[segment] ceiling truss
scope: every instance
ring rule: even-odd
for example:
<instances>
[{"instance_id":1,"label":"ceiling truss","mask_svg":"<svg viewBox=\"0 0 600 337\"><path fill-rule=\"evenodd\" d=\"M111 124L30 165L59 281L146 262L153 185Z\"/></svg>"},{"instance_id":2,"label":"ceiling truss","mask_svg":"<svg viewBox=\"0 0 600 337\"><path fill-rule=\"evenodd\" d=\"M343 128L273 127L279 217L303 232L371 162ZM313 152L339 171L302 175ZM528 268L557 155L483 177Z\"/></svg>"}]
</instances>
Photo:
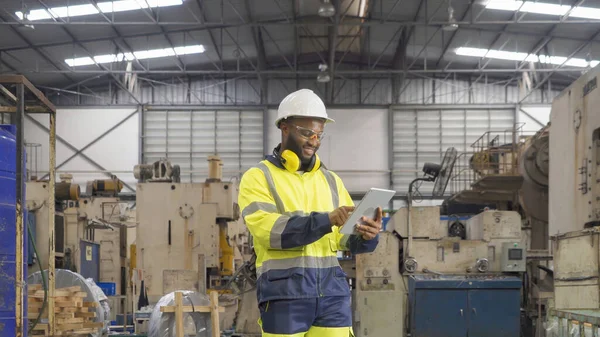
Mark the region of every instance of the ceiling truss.
<instances>
[{"instance_id":1,"label":"ceiling truss","mask_svg":"<svg viewBox=\"0 0 600 337\"><path fill-rule=\"evenodd\" d=\"M482 57L475 67L454 66L446 59L460 31L471 34L496 33L487 49L503 49L508 38L523 36L536 39L535 46L530 49L530 54L541 53L553 41L580 42L578 46L561 65L536 67L535 73L541 77L523 99L550 82L567 82L580 74L583 69L566 66L567 61L584 49L598 42L599 30L587 38L557 35L557 28L566 25L599 25L597 20L567 18L568 14L554 19L533 19L526 13L514 12L509 20L480 20L486 9L476 10L475 1L471 0L455 22L435 19L448 8L445 2L420 0L414 16L408 20L394 19L393 14L403 7L403 0L369 0L363 17L353 15L347 11L353 5L367 0L331 0L337 11L333 17L324 19L315 15L299 15L298 0L291 0L291 14L285 7L287 1L273 0L273 7L278 8L281 15L275 19L258 20L257 9L251 6L251 0L244 0L242 8L234 6L230 0L221 0L221 21L209 20L202 0L185 1L186 6L196 5L201 11L191 11L194 21L165 21L151 8L142 10L148 21L118 21L105 14L83 21L56 19L33 23L36 27L59 26L68 36L69 40L32 43L17 28L22 22L0 13L0 30L9 29L19 36L25 44L18 46L0 47L0 73L43 74L59 74L69 83L56 86L45 86L50 97L61 92L94 95L94 91L86 84L108 77L110 83L125 91L139 104L137 96L125 83L125 75L138 75L141 81L153 87L167 76L189 86L188 96L194 95L190 78L200 76L226 81L236 78L256 79L260 85L251 88L259 94L261 104L266 104L270 79L278 80L289 91L283 79L296 79L296 88L300 79L317 77L321 73L316 64L326 64L330 78L322 94L328 102L334 102L349 79L376 79L375 84L369 88L361 88L367 98L379 80L388 79L393 87L392 103L397 103L400 95L406 87L405 80L411 78L428 78L445 79L463 76L476 83L486 76L504 77L507 83L520 80L523 73L530 73L527 62L517 62L514 67L490 67L491 59ZM61 60L52 59L44 49L65 46L77 46L93 59L87 44L106 41L114 45L116 53L132 53L133 49L127 40L142 37L162 37L171 48L175 47L173 37L182 34L191 38L191 32L207 31L208 40L203 42L216 53L218 59L201 66L186 64L183 58L175 56L173 67L152 70L137 58L129 68L95 63L95 69L68 68ZM41 69L37 67L24 67L11 59L12 53L31 49L51 66ZM94 38L79 38L70 30L81 26L109 26L114 35ZM385 27L394 33L377 54L372 53L372 27ZM294 52L286 52L272 33L285 26L293 28ZM433 33L416 48L416 53L407 56L408 45L415 37L415 30L423 27ZM225 59L223 53L223 37L231 40L240 54L237 62ZM243 43L233 30L246 28L251 32L254 50L244 50ZM150 33L126 32L129 26L146 26L159 27L158 31ZM528 25L553 25L542 33L527 31ZM445 35L442 28L449 23L458 23L459 29ZM441 51L432 63L427 57L431 48L437 48ZM225 9L235 14L237 19L226 21L222 16ZM305 39L315 49L311 52L300 51ZM386 1L392 6L386 13L376 10ZM50 10L45 0L36 0L43 9ZM266 43L273 46L276 54L267 54ZM100 11L97 0L85 0ZM583 4L584 0L576 0L570 9ZM442 33L441 45L431 46ZM83 79L74 79L73 75L90 75ZM510 29L516 26L524 28L518 32ZM359 46L358 52L351 49L356 42ZM339 46L349 41L347 47L342 50ZM314 32L325 29L326 35ZM304 65L315 65L309 71Z\"/></svg>"}]
</instances>

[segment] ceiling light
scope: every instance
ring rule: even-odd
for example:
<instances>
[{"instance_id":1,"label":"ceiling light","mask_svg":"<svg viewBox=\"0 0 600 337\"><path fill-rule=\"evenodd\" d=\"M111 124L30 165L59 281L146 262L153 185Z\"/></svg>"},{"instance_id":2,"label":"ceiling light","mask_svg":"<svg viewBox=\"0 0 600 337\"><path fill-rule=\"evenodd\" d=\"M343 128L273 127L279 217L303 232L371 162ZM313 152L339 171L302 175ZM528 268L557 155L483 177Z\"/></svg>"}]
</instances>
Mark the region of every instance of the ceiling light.
<instances>
[{"instance_id":1,"label":"ceiling light","mask_svg":"<svg viewBox=\"0 0 600 337\"><path fill-rule=\"evenodd\" d=\"M94 56L93 59L90 57L86 57L67 59L64 61L71 67L99 64L138 60L167 57L178 55L183 55L203 53L205 49L203 45L194 45L190 46L167 48L150 50L138 51L131 53L127 53L111 54Z\"/></svg>"},{"instance_id":2,"label":"ceiling light","mask_svg":"<svg viewBox=\"0 0 600 337\"><path fill-rule=\"evenodd\" d=\"M26 28L32 30L36 29L35 28L35 26L31 24L31 22L29 19L29 13L28 11L24 11L23 15L20 18L20 22L21 20L22 24L16 27L19 28Z\"/></svg>"},{"instance_id":3,"label":"ceiling light","mask_svg":"<svg viewBox=\"0 0 600 337\"><path fill-rule=\"evenodd\" d=\"M322 3L318 10L318 15L322 17L331 17L335 15L335 7L331 4L330 0L322 0Z\"/></svg>"},{"instance_id":4,"label":"ceiling light","mask_svg":"<svg viewBox=\"0 0 600 337\"><path fill-rule=\"evenodd\" d=\"M570 5L563 5L539 2L535 1L505 0L490 0L486 5L485 9L490 9L510 11L517 11L531 13L550 15L563 16L569 13L568 17L573 17L589 19L596 19L600 20L600 8L587 7L579 6L574 8L569 14L571 7Z\"/></svg>"},{"instance_id":5,"label":"ceiling light","mask_svg":"<svg viewBox=\"0 0 600 337\"><path fill-rule=\"evenodd\" d=\"M103 14L137 10L144 8L152 8L174 6L183 4L183 0L146 0L142 1L132 0L121 0L117 1L97 2L98 7ZM75 5L59 7L55 7L47 9L38 9L30 11L28 17L30 21L40 20L56 18L64 18L100 14L97 8L92 4L84 4L82 5ZM19 11L14 13L19 19L23 20L24 17L23 12Z\"/></svg>"},{"instance_id":6,"label":"ceiling light","mask_svg":"<svg viewBox=\"0 0 600 337\"><path fill-rule=\"evenodd\" d=\"M326 83L330 81L330 77L328 73L320 73L317 78L317 81L320 83Z\"/></svg>"},{"instance_id":7,"label":"ceiling light","mask_svg":"<svg viewBox=\"0 0 600 337\"><path fill-rule=\"evenodd\" d=\"M528 53L515 52L477 48L461 47L455 50L456 55L476 57L483 57L493 59L513 61L520 61L558 65L563 65L584 68L589 65L594 67L600 64L600 61L590 61L585 59L573 58L569 59L565 57L528 54Z\"/></svg>"},{"instance_id":8,"label":"ceiling light","mask_svg":"<svg viewBox=\"0 0 600 337\"><path fill-rule=\"evenodd\" d=\"M453 14L454 12L454 10L449 1L448 12L449 16L448 21L450 23L445 24L442 28L442 30L447 31L454 31L458 29L458 24L456 24L456 21Z\"/></svg>"},{"instance_id":9,"label":"ceiling light","mask_svg":"<svg viewBox=\"0 0 600 337\"><path fill-rule=\"evenodd\" d=\"M365 17L366 15L366 4L368 0L361 0L361 2L359 8L359 17ZM369 0L372 1L374 0Z\"/></svg>"}]
</instances>

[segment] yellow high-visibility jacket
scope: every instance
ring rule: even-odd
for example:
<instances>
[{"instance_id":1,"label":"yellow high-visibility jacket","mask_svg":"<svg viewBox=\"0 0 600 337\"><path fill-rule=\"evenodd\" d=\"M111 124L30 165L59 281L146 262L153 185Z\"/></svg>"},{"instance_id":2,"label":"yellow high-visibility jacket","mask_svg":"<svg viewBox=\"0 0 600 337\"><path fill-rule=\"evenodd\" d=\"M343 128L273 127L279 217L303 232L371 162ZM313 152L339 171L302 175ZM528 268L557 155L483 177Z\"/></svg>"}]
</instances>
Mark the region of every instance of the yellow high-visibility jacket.
<instances>
[{"instance_id":1,"label":"yellow high-visibility jacket","mask_svg":"<svg viewBox=\"0 0 600 337\"><path fill-rule=\"evenodd\" d=\"M339 232L339 228L331 225L328 213L341 206L353 206L353 202L341 179L334 173L322 166L311 172L300 173L288 171L275 156L270 156L248 171L241 178L238 202L245 222L253 238L256 256L258 302L280 299L293 299L329 296L348 296L350 292L346 277L338 262L337 254L338 250L351 251L354 255L374 251L378 243L379 236L371 240L367 241L356 235L344 235Z\"/></svg>"}]
</instances>

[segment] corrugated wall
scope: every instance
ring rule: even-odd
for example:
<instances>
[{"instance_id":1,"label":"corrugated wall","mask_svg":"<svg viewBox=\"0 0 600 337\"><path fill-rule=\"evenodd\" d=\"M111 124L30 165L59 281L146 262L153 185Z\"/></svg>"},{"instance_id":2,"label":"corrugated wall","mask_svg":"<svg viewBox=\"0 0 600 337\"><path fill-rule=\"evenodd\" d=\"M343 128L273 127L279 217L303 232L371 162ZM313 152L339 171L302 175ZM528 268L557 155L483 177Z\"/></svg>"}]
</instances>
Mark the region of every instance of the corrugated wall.
<instances>
[{"instance_id":1,"label":"corrugated wall","mask_svg":"<svg viewBox=\"0 0 600 337\"><path fill-rule=\"evenodd\" d=\"M440 164L447 149L452 146L460 153L473 152L472 143L489 131L501 133L506 130L511 130L515 121L515 115L516 111L514 107L496 107L492 108L480 107L458 107L447 106L438 108L426 108L420 107L391 109L393 124L392 147L393 161L393 188L403 193L407 192L408 185L413 179L423 176L422 167L427 162ZM423 183L419 191L423 194L430 195L433 187L433 183ZM507 132L510 141L512 133Z\"/></svg>"},{"instance_id":2,"label":"corrugated wall","mask_svg":"<svg viewBox=\"0 0 600 337\"><path fill-rule=\"evenodd\" d=\"M143 112L143 162L152 163L162 158L168 158L173 165L179 165L181 170L181 178L183 182L202 182L207 178L208 168L208 156L217 153L223 162L223 177L228 180L232 177L239 177L241 173L254 165L263 158L263 110L151 110Z\"/></svg>"},{"instance_id":3,"label":"corrugated wall","mask_svg":"<svg viewBox=\"0 0 600 337\"><path fill-rule=\"evenodd\" d=\"M0 113L0 124L10 124L11 122L11 114L9 113Z\"/></svg>"},{"instance_id":4,"label":"corrugated wall","mask_svg":"<svg viewBox=\"0 0 600 337\"><path fill-rule=\"evenodd\" d=\"M160 82L147 80L141 81L134 93L137 99L143 104L174 104L217 105L231 104L244 105L260 105L260 84L257 79L239 78L224 80L191 80L175 79ZM483 79L473 83L459 80L428 79L408 79L399 90L400 104L470 104L516 103L526 94L520 87L504 82L487 82ZM337 79L334 83L334 104L379 105L393 104L391 79L386 78L377 79ZM130 94L122 90L113 91L118 88L114 86L103 88L77 96L70 94L63 94L51 97L57 105L74 105L137 104ZM268 84L268 104L277 104L289 93L299 88L310 88L322 97L326 97L326 85L311 79L269 79ZM524 103L550 103L559 92L537 90L527 97Z\"/></svg>"}]
</instances>

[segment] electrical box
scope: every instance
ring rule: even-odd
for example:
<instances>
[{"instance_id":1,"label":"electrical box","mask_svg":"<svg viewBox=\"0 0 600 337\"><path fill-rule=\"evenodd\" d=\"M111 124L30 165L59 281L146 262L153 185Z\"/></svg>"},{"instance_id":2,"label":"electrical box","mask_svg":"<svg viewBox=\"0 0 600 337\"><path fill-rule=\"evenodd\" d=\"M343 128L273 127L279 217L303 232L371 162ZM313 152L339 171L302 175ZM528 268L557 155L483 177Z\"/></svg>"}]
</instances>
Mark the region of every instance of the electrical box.
<instances>
[{"instance_id":1,"label":"electrical box","mask_svg":"<svg viewBox=\"0 0 600 337\"><path fill-rule=\"evenodd\" d=\"M526 249L522 246L520 242L506 242L502 244L501 267L501 272L526 272Z\"/></svg>"}]
</instances>

